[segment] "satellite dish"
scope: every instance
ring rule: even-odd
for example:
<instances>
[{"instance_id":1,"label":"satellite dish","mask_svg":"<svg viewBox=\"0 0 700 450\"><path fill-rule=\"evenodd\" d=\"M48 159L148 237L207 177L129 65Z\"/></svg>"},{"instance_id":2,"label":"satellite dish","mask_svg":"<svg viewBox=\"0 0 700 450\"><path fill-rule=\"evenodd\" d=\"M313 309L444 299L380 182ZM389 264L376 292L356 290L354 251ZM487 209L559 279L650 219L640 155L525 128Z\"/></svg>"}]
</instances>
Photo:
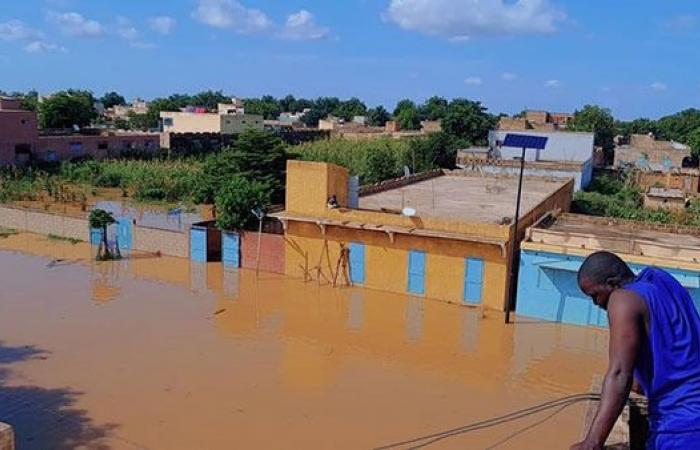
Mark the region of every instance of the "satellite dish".
<instances>
[{"instance_id":1,"label":"satellite dish","mask_svg":"<svg viewBox=\"0 0 700 450\"><path fill-rule=\"evenodd\" d=\"M415 216L417 212L416 211L414 208L407 207L402 210L402 213L404 216L411 217Z\"/></svg>"}]
</instances>

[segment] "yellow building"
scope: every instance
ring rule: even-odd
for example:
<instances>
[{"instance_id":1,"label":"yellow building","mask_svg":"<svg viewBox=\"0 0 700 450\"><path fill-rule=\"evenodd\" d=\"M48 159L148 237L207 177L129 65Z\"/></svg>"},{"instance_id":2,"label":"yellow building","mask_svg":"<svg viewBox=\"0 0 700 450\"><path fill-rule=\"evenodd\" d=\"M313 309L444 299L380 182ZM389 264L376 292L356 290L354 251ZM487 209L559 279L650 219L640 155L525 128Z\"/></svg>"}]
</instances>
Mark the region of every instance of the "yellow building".
<instances>
[{"instance_id":1,"label":"yellow building","mask_svg":"<svg viewBox=\"0 0 700 450\"><path fill-rule=\"evenodd\" d=\"M349 192L350 178L346 169L326 163L288 161L286 211L276 214L286 228L286 271L288 275L326 283L343 282L342 249L349 249L348 276L355 285L465 304L482 305L490 309L504 310L508 294L511 253L510 242L517 190L517 178L472 176L454 173L438 173L432 177L419 176L394 181L368 190L356 200ZM524 182L519 235L548 211L556 209L569 210L574 180L548 180L527 177ZM339 207L329 208L329 199L334 196ZM345 207L359 202L356 208Z\"/></svg>"}]
</instances>

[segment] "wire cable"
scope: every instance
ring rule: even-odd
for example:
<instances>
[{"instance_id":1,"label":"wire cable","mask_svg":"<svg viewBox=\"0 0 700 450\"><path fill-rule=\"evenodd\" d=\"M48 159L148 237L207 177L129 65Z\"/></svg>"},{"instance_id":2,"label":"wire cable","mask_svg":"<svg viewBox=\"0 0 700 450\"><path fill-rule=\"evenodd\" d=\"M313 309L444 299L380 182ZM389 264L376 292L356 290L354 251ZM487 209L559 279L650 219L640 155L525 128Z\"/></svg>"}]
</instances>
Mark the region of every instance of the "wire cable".
<instances>
[{"instance_id":1,"label":"wire cable","mask_svg":"<svg viewBox=\"0 0 700 450\"><path fill-rule=\"evenodd\" d=\"M427 441L415 446L409 448L416 449L421 448L451 436L479 430L496 426L501 424L510 422L554 408L561 407L567 407L575 403L583 401L595 401L600 400L600 394L594 393L588 393L569 396L547 402L500 416L473 423L436 433L378 447L374 450L386 450Z\"/></svg>"}]
</instances>

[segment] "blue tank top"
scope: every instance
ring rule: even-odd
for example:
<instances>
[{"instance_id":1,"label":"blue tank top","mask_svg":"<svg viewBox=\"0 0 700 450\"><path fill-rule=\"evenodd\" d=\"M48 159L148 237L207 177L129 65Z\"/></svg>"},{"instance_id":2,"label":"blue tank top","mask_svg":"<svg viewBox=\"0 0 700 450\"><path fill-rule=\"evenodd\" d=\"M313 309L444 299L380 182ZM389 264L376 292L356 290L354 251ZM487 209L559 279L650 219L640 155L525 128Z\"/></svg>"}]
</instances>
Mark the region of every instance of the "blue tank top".
<instances>
[{"instance_id":1,"label":"blue tank top","mask_svg":"<svg viewBox=\"0 0 700 450\"><path fill-rule=\"evenodd\" d=\"M673 433L700 430L700 317L687 290L670 274L662 270L654 268L647 268L640 273L634 281L624 286L624 289L635 292L645 301L649 312L649 323L648 336L643 340L635 365L635 375L649 400L649 423L651 432L660 433Z\"/></svg>"}]
</instances>

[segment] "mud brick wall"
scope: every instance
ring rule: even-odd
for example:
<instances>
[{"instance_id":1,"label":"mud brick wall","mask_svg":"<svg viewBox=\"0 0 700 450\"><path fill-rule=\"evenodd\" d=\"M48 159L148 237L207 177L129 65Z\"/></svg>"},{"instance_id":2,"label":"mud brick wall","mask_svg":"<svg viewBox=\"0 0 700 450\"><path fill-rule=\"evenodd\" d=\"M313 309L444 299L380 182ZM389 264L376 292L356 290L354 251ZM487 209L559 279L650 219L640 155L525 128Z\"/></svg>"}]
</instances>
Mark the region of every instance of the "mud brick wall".
<instances>
[{"instance_id":1,"label":"mud brick wall","mask_svg":"<svg viewBox=\"0 0 700 450\"><path fill-rule=\"evenodd\" d=\"M135 226L133 232L133 246L134 250L154 253L159 252L163 255L186 258L189 258L189 234L185 232L179 232L145 227Z\"/></svg>"},{"instance_id":2,"label":"mud brick wall","mask_svg":"<svg viewBox=\"0 0 700 450\"><path fill-rule=\"evenodd\" d=\"M260 265L260 270L264 272L270 272L280 274L285 274L285 244L284 235L263 233L261 236ZM258 237L258 232L246 232L241 237L241 263L243 268L256 269L256 256Z\"/></svg>"},{"instance_id":3,"label":"mud brick wall","mask_svg":"<svg viewBox=\"0 0 700 450\"><path fill-rule=\"evenodd\" d=\"M0 207L0 226L21 231L47 235L51 234L59 236L87 241L89 238L89 228L87 219L66 216L43 212L26 210L4 206Z\"/></svg>"}]
</instances>

